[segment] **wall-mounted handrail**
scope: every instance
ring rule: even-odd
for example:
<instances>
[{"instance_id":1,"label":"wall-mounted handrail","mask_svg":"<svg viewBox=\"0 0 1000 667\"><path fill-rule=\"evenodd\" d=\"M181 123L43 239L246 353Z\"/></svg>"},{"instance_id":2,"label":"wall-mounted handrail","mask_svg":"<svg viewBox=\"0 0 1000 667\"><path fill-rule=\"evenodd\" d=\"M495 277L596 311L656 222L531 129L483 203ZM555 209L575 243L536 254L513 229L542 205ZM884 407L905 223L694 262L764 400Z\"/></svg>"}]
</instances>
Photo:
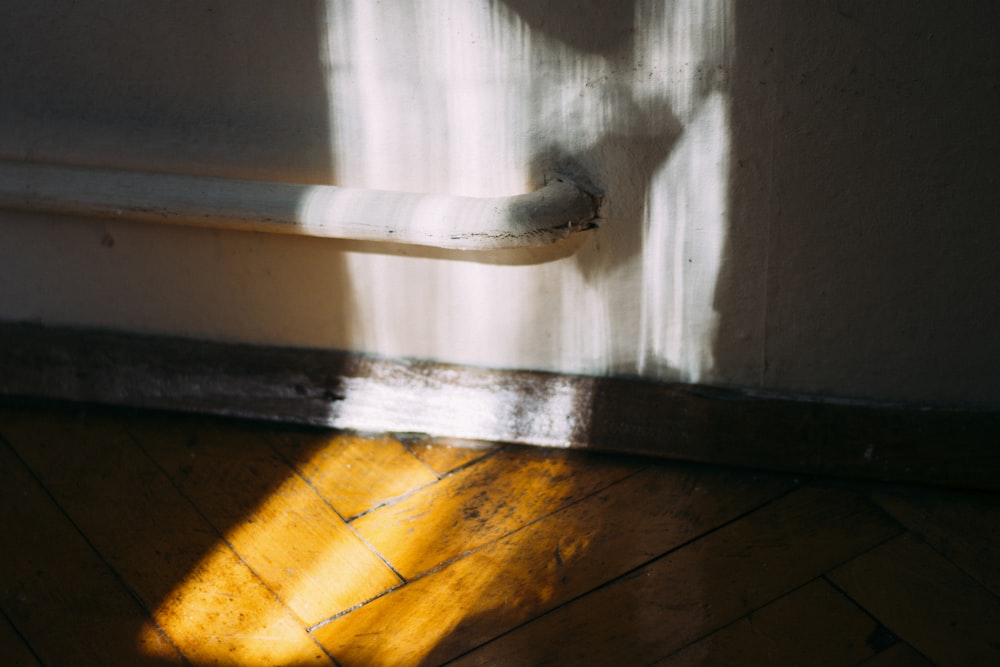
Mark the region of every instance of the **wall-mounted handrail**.
<instances>
[{"instance_id":1,"label":"wall-mounted handrail","mask_svg":"<svg viewBox=\"0 0 1000 667\"><path fill-rule=\"evenodd\" d=\"M223 228L433 247L451 250L499 250L546 245L594 227L598 200L566 176L552 175L541 189L528 194L494 198L479 198L169 174L24 163L0 162L0 208L46 213Z\"/></svg>"}]
</instances>

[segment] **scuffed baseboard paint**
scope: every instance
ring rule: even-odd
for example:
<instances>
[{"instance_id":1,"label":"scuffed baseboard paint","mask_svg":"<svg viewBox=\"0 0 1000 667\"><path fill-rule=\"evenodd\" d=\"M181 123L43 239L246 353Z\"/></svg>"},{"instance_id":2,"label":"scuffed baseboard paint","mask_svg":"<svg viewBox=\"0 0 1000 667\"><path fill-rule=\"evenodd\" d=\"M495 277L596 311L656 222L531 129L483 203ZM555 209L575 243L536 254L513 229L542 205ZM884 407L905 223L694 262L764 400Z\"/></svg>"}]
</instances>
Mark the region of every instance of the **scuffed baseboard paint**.
<instances>
[{"instance_id":1,"label":"scuffed baseboard paint","mask_svg":"<svg viewBox=\"0 0 1000 667\"><path fill-rule=\"evenodd\" d=\"M539 372L472 368L431 362L380 358L338 351L264 347L166 337L13 323L0 325L0 396L61 400L291 422L331 428L371 432L424 433L437 436L646 455L789 472L1000 490L1000 412L870 404L689 385L666 384L634 378L573 376Z\"/></svg>"}]
</instances>

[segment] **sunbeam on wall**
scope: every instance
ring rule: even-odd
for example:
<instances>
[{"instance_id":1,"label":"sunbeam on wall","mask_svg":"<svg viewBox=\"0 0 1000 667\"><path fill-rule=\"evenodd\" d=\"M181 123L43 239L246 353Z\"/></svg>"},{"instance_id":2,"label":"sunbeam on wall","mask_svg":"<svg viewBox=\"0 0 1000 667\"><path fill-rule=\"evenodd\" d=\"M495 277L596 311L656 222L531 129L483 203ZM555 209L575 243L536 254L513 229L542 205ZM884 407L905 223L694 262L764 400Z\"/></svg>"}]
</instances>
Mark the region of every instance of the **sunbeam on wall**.
<instances>
[{"instance_id":1,"label":"sunbeam on wall","mask_svg":"<svg viewBox=\"0 0 1000 667\"><path fill-rule=\"evenodd\" d=\"M536 191L550 170L562 170L604 192L600 228L573 254L505 263L362 252L334 241L134 224L119 220L87 220L5 213L1 300L5 319L137 331L269 345L336 349L476 365L591 374L640 374L661 379L746 384L759 378L748 350L727 351L726 365L716 363L714 286L728 229L730 78L734 39L731 0L643 0L587 2L503 0L384 2L319 1L292 5L280 21L272 5L215 2L191 5L197 22L166 11L153 23L119 7L108 27L100 4L78 8L56 23L63 50L31 59L33 75L18 72L1 112L0 157L11 160L474 197L503 197ZM310 221L324 202L305 196L300 211ZM23 1L18 21L34 27L32 4ZM37 88L61 95L42 105ZM754 317L760 297L754 294L745 309ZM101 41L107 49L95 52L88 40Z\"/></svg>"},{"instance_id":2,"label":"sunbeam on wall","mask_svg":"<svg viewBox=\"0 0 1000 667\"><path fill-rule=\"evenodd\" d=\"M574 256L541 265L517 266L355 253L344 254L352 302L348 338L333 345L394 356L420 357L487 366L526 367L588 373L641 373L669 379L702 380L711 375L715 315L712 302L726 225L728 126L727 74L732 20L728 0L663 2L583 3L423 0L411 3L327 2L324 18L332 149L338 184L355 187L477 196L506 196L539 188L545 170L564 170L589 181L606 194L601 231Z\"/></svg>"},{"instance_id":3,"label":"sunbeam on wall","mask_svg":"<svg viewBox=\"0 0 1000 667\"><path fill-rule=\"evenodd\" d=\"M650 378L858 399L956 405L997 405L1000 356L997 351L997 187L998 43L984 27L997 23L997 4L980 0L947 10L927 2L900 14L892 5L864 8L858 3L738 3L728 0L420 0L412 2L198 0L155 9L119 0L96 0L60 8L28 0L9 0L0 30L0 47L12 56L0 62L0 161L196 176L385 189L447 196L504 197L538 190L548 169L566 170L604 193L600 224L574 251L501 262L475 257L392 256L343 242L7 210L0 217L0 320L273 346L331 349L494 367ZM302 201L310 221L322 202Z\"/></svg>"},{"instance_id":4,"label":"sunbeam on wall","mask_svg":"<svg viewBox=\"0 0 1000 667\"><path fill-rule=\"evenodd\" d=\"M725 236L727 192L725 188L728 165L727 102L724 96L717 94L707 98L666 162L653 176L644 219L642 254L643 277L640 372L660 370L654 367L661 364L674 369L687 380L697 382L712 369L712 351L717 315L712 307ZM693 190L698 196L689 196Z\"/></svg>"}]
</instances>

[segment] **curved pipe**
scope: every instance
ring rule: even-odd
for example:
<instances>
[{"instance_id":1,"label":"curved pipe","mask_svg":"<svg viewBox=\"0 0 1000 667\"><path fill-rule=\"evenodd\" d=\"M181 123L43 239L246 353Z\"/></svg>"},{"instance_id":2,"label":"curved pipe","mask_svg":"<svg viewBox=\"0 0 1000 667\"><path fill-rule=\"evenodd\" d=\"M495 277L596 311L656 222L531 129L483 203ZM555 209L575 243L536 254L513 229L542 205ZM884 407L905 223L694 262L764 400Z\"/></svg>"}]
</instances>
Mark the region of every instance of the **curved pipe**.
<instances>
[{"instance_id":1,"label":"curved pipe","mask_svg":"<svg viewBox=\"0 0 1000 667\"><path fill-rule=\"evenodd\" d=\"M594 227L598 200L564 175L551 175L544 187L530 194L496 198L477 198L193 176L22 163L0 162L0 208L37 212L291 234L461 250L500 250L547 245Z\"/></svg>"}]
</instances>

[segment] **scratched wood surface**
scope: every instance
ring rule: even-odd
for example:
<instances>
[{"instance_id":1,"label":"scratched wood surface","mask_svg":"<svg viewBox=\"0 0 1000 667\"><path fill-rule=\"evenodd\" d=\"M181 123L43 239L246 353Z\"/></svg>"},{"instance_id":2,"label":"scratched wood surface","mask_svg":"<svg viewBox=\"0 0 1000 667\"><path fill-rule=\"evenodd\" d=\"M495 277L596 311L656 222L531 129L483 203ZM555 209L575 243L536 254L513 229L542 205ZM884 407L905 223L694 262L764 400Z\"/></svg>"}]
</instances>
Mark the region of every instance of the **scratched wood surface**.
<instances>
[{"instance_id":1,"label":"scratched wood surface","mask_svg":"<svg viewBox=\"0 0 1000 667\"><path fill-rule=\"evenodd\" d=\"M1000 665L996 639L1000 618L997 494L813 479L629 457L404 436L371 437L242 421L57 405L0 403L0 517L4 538L0 559L0 664L7 665L493 665L520 664L799 665Z\"/></svg>"}]
</instances>

